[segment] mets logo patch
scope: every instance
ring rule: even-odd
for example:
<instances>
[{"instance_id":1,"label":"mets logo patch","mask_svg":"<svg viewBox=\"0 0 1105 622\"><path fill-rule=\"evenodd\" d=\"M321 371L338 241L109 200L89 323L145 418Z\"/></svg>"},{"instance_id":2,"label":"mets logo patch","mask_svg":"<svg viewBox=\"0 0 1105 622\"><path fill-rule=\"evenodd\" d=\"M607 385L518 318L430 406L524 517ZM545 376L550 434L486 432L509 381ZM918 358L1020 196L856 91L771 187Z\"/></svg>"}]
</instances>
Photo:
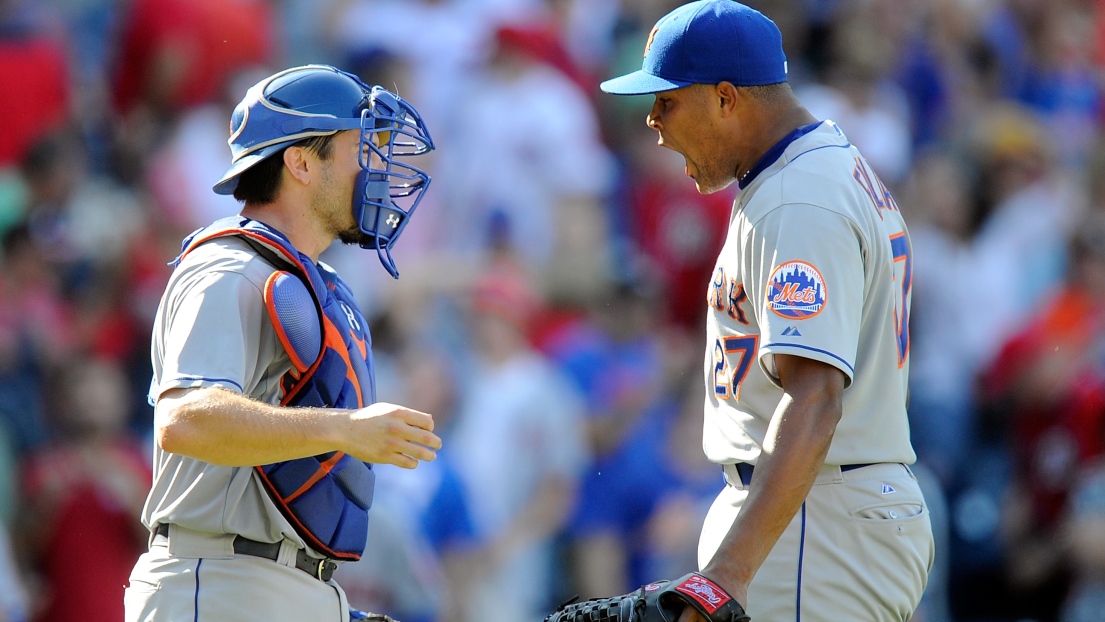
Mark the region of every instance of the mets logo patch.
<instances>
[{"instance_id":1,"label":"mets logo patch","mask_svg":"<svg viewBox=\"0 0 1105 622\"><path fill-rule=\"evenodd\" d=\"M784 318L798 320L811 318L821 312L827 301L827 290L823 275L812 265L804 261L791 260L776 267L770 278L767 293L767 303L774 313Z\"/></svg>"}]
</instances>

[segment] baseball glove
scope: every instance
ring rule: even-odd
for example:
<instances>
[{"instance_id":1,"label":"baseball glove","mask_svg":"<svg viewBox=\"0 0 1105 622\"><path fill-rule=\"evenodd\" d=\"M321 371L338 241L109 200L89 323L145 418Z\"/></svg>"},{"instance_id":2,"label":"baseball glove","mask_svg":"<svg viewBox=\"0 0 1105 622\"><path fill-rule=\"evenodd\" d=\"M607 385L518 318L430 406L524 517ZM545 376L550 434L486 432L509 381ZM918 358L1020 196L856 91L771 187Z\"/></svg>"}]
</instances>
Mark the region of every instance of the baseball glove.
<instances>
[{"instance_id":1,"label":"baseball glove","mask_svg":"<svg viewBox=\"0 0 1105 622\"><path fill-rule=\"evenodd\" d=\"M684 608L691 605L708 622L749 622L750 618L739 603L717 584L700 574L691 573L675 581L659 581L644 586L629 594L564 604L544 620L547 622L677 622Z\"/></svg>"}]
</instances>

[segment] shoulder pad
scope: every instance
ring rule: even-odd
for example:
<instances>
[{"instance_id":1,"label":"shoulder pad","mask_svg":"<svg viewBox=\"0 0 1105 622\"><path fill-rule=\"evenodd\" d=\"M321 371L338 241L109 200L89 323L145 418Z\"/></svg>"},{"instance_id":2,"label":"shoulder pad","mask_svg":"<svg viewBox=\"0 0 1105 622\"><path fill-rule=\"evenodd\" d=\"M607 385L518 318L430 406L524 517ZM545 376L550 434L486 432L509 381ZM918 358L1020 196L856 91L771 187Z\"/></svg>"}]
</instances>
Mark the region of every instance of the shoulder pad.
<instances>
[{"instance_id":1,"label":"shoulder pad","mask_svg":"<svg viewBox=\"0 0 1105 622\"><path fill-rule=\"evenodd\" d=\"M317 360L322 350L323 340L323 332L318 303L301 279L287 271L276 271L268 279L264 293L265 305L277 335L297 371L302 374Z\"/></svg>"}]
</instances>

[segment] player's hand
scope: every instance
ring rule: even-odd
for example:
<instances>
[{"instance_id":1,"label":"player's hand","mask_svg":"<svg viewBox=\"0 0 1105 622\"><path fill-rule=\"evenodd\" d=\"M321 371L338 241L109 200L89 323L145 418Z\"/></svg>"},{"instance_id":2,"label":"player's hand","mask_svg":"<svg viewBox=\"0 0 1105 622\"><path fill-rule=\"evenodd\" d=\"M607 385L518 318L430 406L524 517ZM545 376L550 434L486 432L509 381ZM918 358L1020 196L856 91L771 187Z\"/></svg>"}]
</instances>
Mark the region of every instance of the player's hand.
<instances>
[{"instance_id":1,"label":"player's hand","mask_svg":"<svg viewBox=\"0 0 1105 622\"><path fill-rule=\"evenodd\" d=\"M678 622L706 622L692 607L684 607L680 616Z\"/></svg>"},{"instance_id":2,"label":"player's hand","mask_svg":"<svg viewBox=\"0 0 1105 622\"><path fill-rule=\"evenodd\" d=\"M339 448L346 453L363 461L378 464L390 464L409 469L415 468L420 461L427 462L436 459L436 450L441 448L441 439L433 433L434 423L430 414L389 403L378 402L358 410L349 412L340 435Z\"/></svg>"}]
</instances>

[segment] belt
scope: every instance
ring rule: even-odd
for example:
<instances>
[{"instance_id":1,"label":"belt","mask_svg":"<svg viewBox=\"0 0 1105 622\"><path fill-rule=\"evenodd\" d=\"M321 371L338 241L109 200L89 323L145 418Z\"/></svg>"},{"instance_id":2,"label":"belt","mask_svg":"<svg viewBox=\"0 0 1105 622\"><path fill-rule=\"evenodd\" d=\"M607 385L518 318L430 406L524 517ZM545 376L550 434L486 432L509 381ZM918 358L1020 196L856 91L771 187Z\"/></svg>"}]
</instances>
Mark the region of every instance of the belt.
<instances>
[{"instance_id":1,"label":"belt","mask_svg":"<svg viewBox=\"0 0 1105 622\"><path fill-rule=\"evenodd\" d=\"M737 462L734 466L740 478L742 484L747 487L751 483L754 470L754 464ZM859 464L840 465L841 472L845 472L865 467L871 466L879 463L863 463Z\"/></svg>"},{"instance_id":2,"label":"belt","mask_svg":"<svg viewBox=\"0 0 1105 622\"><path fill-rule=\"evenodd\" d=\"M324 582L328 582L331 578L338 565L330 559L310 557L303 548L296 551L295 567L300 570ZM235 554L259 557L273 561L277 561L281 547L281 543L264 543L239 536L235 536L233 543L233 549ZM169 537L169 524L162 523L158 525L155 535Z\"/></svg>"}]
</instances>

